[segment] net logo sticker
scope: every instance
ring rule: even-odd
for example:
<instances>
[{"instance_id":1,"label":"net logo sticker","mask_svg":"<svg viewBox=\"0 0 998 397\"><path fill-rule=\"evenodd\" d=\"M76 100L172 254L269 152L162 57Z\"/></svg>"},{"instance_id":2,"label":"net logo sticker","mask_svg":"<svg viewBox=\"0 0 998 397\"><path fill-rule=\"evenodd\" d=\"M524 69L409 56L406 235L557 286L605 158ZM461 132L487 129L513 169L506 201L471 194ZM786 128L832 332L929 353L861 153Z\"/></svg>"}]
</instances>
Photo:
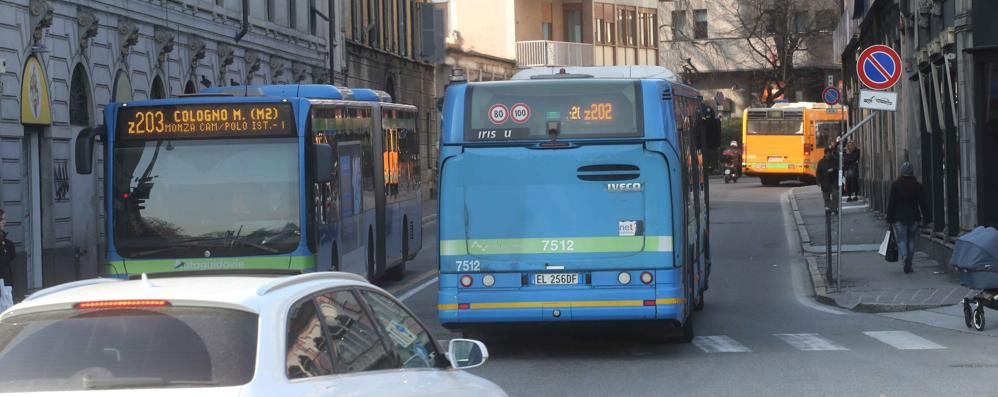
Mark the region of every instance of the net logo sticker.
<instances>
[{"instance_id":1,"label":"net logo sticker","mask_svg":"<svg viewBox=\"0 0 998 397\"><path fill-rule=\"evenodd\" d=\"M527 122L530 118L531 114L530 107L523 103L516 103L511 108L511 117L514 122L520 124Z\"/></svg>"},{"instance_id":2,"label":"net logo sticker","mask_svg":"<svg viewBox=\"0 0 998 397\"><path fill-rule=\"evenodd\" d=\"M509 116L509 109L505 105L501 104L495 104L489 107L488 114L489 119L492 123L497 125L502 124L506 122Z\"/></svg>"}]
</instances>

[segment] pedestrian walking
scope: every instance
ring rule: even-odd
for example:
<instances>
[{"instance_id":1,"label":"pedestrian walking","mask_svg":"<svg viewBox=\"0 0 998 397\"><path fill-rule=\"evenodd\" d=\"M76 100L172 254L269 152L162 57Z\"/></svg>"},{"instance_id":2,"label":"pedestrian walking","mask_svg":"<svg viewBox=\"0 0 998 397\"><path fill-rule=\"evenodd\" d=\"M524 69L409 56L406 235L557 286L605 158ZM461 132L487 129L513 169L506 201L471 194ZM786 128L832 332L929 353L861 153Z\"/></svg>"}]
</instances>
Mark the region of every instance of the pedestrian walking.
<instances>
[{"instance_id":1,"label":"pedestrian walking","mask_svg":"<svg viewBox=\"0 0 998 397\"><path fill-rule=\"evenodd\" d=\"M5 286L12 286L14 282L13 277L13 262L16 256L15 247L13 242L7 238L6 224L7 220L4 209L0 209L0 279L3 279Z\"/></svg>"},{"instance_id":2,"label":"pedestrian walking","mask_svg":"<svg viewBox=\"0 0 998 397\"><path fill-rule=\"evenodd\" d=\"M835 153L834 146L830 146L825 152L823 157L818 163L816 172L817 180L822 192L826 213L833 213L838 211L838 193L837 189L838 169L838 163Z\"/></svg>"},{"instance_id":3,"label":"pedestrian walking","mask_svg":"<svg viewBox=\"0 0 998 397\"><path fill-rule=\"evenodd\" d=\"M843 169L845 174L846 184L845 189L849 197L847 201L853 202L858 200L860 149L856 145L854 141L850 139L845 148L843 154Z\"/></svg>"},{"instance_id":4,"label":"pedestrian walking","mask_svg":"<svg viewBox=\"0 0 998 397\"><path fill-rule=\"evenodd\" d=\"M903 259L904 273L913 273L912 263L915 247L915 239L918 235L919 223L923 221L927 223L931 221L931 217L927 209L922 186L914 176L914 167L908 162L904 162L900 169L900 177L892 183L887 208L887 223L893 225L897 238L899 255Z\"/></svg>"}]
</instances>

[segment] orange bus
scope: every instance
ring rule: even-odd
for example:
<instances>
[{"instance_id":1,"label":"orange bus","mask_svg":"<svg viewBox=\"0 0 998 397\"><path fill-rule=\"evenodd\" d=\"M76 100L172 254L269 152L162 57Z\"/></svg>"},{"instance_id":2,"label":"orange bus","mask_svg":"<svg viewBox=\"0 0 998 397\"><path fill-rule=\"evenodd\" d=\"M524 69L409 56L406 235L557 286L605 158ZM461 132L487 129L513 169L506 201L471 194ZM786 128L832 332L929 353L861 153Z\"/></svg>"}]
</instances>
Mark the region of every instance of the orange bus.
<instances>
[{"instance_id":1,"label":"orange bus","mask_svg":"<svg viewBox=\"0 0 998 397\"><path fill-rule=\"evenodd\" d=\"M831 106L821 103L800 102L776 104L771 108L749 108L744 110L742 121L743 163L743 175L760 177L762 184L766 186L774 186L785 180L797 180L807 183L814 183L816 179L816 165L824 154L825 149L841 132L841 123L845 118L844 109L840 106Z\"/></svg>"}]
</instances>

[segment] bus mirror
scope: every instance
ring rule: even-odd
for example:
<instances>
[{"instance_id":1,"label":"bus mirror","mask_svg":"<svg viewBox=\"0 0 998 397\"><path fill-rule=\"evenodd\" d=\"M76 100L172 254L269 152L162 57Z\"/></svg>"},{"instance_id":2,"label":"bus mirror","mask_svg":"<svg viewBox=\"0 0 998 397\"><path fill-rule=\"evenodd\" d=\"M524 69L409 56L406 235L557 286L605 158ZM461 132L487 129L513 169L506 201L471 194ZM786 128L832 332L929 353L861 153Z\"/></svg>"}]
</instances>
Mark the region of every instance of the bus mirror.
<instances>
[{"instance_id":1,"label":"bus mirror","mask_svg":"<svg viewBox=\"0 0 998 397\"><path fill-rule=\"evenodd\" d=\"M706 137L705 138L708 148L713 149L718 149L721 145L721 124L719 119L713 118L704 119Z\"/></svg>"},{"instance_id":2,"label":"bus mirror","mask_svg":"<svg viewBox=\"0 0 998 397\"><path fill-rule=\"evenodd\" d=\"M327 144L314 144L315 152L315 179L317 183L321 183L330 182L332 179L334 156L332 147Z\"/></svg>"},{"instance_id":3,"label":"bus mirror","mask_svg":"<svg viewBox=\"0 0 998 397\"><path fill-rule=\"evenodd\" d=\"M75 151L76 149L75 157L77 174L88 175L92 173L93 163L93 153L96 136L104 136L105 129L104 125L97 127L89 127L81 130L77 137Z\"/></svg>"}]
</instances>

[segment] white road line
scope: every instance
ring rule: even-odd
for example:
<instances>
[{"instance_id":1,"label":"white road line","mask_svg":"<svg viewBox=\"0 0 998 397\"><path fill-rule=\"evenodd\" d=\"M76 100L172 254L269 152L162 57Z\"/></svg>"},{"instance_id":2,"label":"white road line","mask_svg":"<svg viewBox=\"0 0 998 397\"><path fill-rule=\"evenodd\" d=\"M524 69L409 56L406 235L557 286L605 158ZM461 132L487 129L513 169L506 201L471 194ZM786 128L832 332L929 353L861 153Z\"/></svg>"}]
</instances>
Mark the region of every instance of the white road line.
<instances>
[{"instance_id":1,"label":"white road line","mask_svg":"<svg viewBox=\"0 0 998 397\"><path fill-rule=\"evenodd\" d=\"M773 334L795 348L802 351L835 351L850 350L829 340L823 338L817 334L809 333L804 333L800 334Z\"/></svg>"},{"instance_id":2,"label":"white road line","mask_svg":"<svg viewBox=\"0 0 998 397\"><path fill-rule=\"evenodd\" d=\"M397 297L400 301L404 301L418 293L424 289L437 282L439 277L434 277L422 284Z\"/></svg>"},{"instance_id":3,"label":"white road line","mask_svg":"<svg viewBox=\"0 0 998 397\"><path fill-rule=\"evenodd\" d=\"M939 349L945 349L947 348L907 331L872 331L863 333L882 342L901 350L916 350Z\"/></svg>"},{"instance_id":4,"label":"white road line","mask_svg":"<svg viewBox=\"0 0 998 397\"><path fill-rule=\"evenodd\" d=\"M724 334L719 336L696 336L693 341L694 345L702 350L706 353L730 353L751 352L751 349L750 349Z\"/></svg>"}]
</instances>

